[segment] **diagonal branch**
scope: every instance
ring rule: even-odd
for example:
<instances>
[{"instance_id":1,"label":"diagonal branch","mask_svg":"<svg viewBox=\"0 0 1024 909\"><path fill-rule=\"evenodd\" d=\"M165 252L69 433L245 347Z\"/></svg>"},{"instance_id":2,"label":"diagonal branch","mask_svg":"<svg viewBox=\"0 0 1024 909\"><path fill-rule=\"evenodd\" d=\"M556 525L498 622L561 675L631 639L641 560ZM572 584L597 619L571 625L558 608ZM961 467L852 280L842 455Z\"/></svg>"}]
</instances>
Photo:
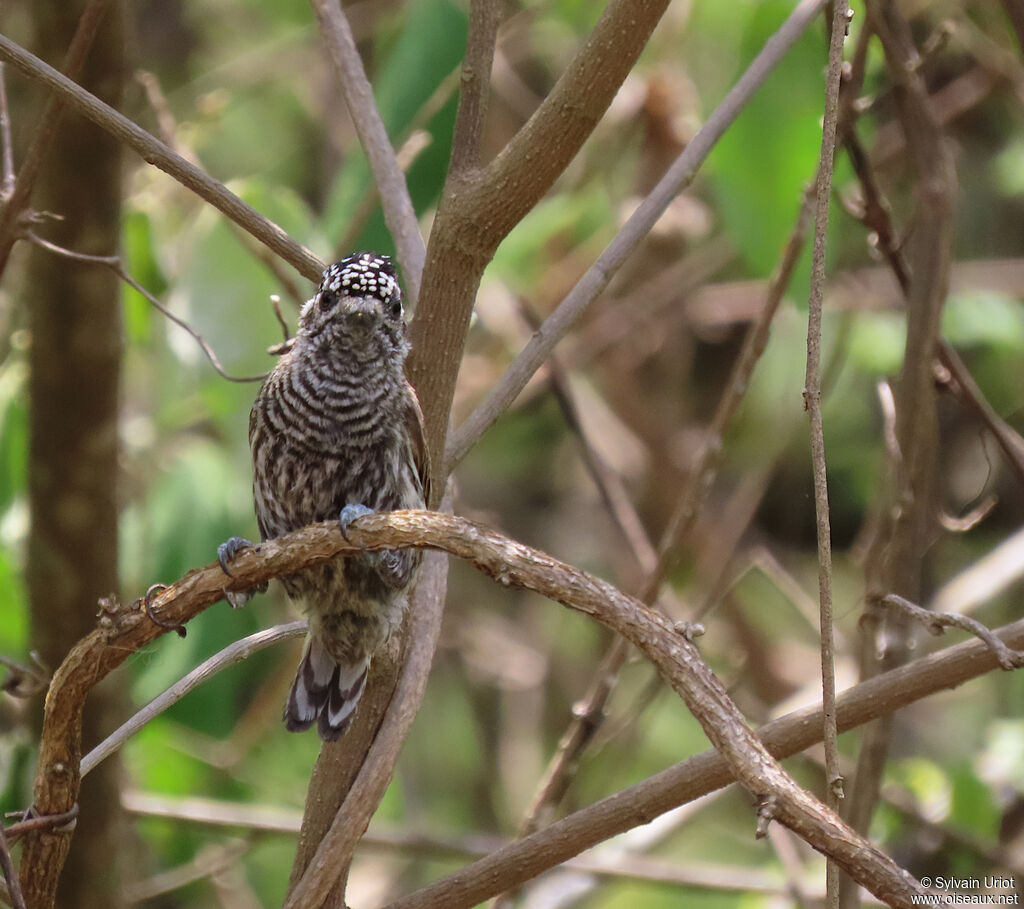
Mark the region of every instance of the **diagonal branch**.
<instances>
[{"instance_id":1,"label":"diagonal branch","mask_svg":"<svg viewBox=\"0 0 1024 909\"><path fill-rule=\"evenodd\" d=\"M534 834L511 842L492 854L388 905L387 909L468 909L498 892L502 892L535 877L599 843L734 782L724 757L713 749L701 753L583 808ZM839 731L847 731L888 714L928 696L950 689L999 668L996 655L983 641L971 641L948 648L861 683L842 693L836 702ZM823 722L821 705L804 708L759 727L757 734L777 759L793 756L821 742ZM995 631L1006 647L1024 647L1024 619Z\"/></svg>"},{"instance_id":2,"label":"diagonal branch","mask_svg":"<svg viewBox=\"0 0 1024 909\"><path fill-rule=\"evenodd\" d=\"M500 584L528 588L593 618L627 638L652 661L695 716L738 780L752 793L762 809L836 861L847 873L881 898L897 906L910 906L912 896L924 893L905 872L801 788L774 761L692 643L667 620L608 583L478 524L445 514L409 511L363 517L350 531L351 543L345 541L336 522L321 523L245 550L233 565L230 579L215 565L192 572L154 597L152 605L164 623L181 624L230 592L248 589L267 579L293 573L342 553L409 547L440 549L468 560ZM73 808L80 784L81 714L87 691L137 649L167 631L140 611L108 612L109 625L92 633L75 646L55 675L48 695L35 784L35 809L42 814L58 814ZM51 864L54 842L68 836L64 831L29 835L22 864L22 879L55 880L61 864Z\"/></svg>"},{"instance_id":3,"label":"diagonal branch","mask_svg":"<svg viewBox=\"0 0 1024 909\"><path fill-rule=\"evenodd\" d=\"M512 403L570 328L603 290L619 268L647 235L672 201L692 180L710 152L753 95L824 6L824 0L803 0L773 36L769 39L744 73L644 201L633 213L617 235L533 336L486 398L454 432L447 446L445 470L450 471L462 459L476 441Z\"/></svg>"},{"instance_id":4,"label":"diagonal branch","mask_svg":"<svg viewBox=\"0 0 1024 909\"><path fill-rule=\"evenodd\" d=\"M43 84L65 103L130 147L149 163L159 168L212 205L290 264L310 281L319 281L324 265L312 252L292 239L284 230L237 197L222 184L171 150L168 146L4 35L0 34L0 60L11 63L29 77Z\"/></svg>"},{"instance_id":5,"label":"diagonal branch","mask_svg":"<svg viewBox=\"0 0 1024 909\"><path fill-rule=\"evenodd\" d=\"M337 73L348 108L378 188L386 224L394 240L403 271L410 310L414 309L418 299L425 256L425 248L406 182L375 101L350 27L339 0L311 0L322 35Z\"/></svg>"},{"instance_id":6,"label":"diagonal branch","mask_svg":"<svg viewBox=\"0 0 1024 909\"><path fill-rule=\"evenodd\" d=\"M449 174L429 240L420 304L412 324L409 374L424 409L427 447L434 454L434 490L442 490L442 457L455 385L476 292L483 272L501 241L551 187L596 126L636 61L667 6L669 0L610 0L590 35L543 103L519 132L485 169Z\"/></svg>"},{"instance_id":7,"label":"diagonal branch","mask_svg":"<svg viewBox=\"0 0 1024 909\"><path fill-rule=\"evenodd\" d=\"M20 217L27 210L43 159L53 140L65 106L58 96L50 98L41 116L10 195L5 192L3 209L0 213L0 275L4 272L17 236ZM107 9L107 0L94 0L83 11L69 46L64 63L64 71L69 79L77 79L84 67L88 54ZM8 146L5 150L5 185L9 175L6 170L9 165L7 157L12 152Z\"/></svg>"}]
</instances>

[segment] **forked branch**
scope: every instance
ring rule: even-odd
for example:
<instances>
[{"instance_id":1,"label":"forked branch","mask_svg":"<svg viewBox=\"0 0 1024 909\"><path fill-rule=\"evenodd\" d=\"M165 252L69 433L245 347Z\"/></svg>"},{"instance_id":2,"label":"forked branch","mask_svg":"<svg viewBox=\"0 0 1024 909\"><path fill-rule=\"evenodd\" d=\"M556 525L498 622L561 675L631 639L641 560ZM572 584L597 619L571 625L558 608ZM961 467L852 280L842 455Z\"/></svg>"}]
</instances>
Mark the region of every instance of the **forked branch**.
<instances>
[{"instance_id":1,"label":"forked branch","mask_svg":"<svg viewBox=\"0 0 1024 909\"><path fill-rule=\"evenodd\" d=\"M528 588L601 622L630 640L655 664L675 691L682 697L736 777L771 815L837 862L852 877L893 906L909 906L913 896L924 892L912 878L800 787L782 769L749 728L744 718L690 640L676 631L671 622L608 583L480 525L441 513L411 511L363 517L350 531L353 542L346 542L334 521L311 526L244 551L232 565L233 577L226 576L216 564L191 572L153 598L152 608L165 623L183 624L231 591L242 591L274 577L291 574L342 553L405 547L438 549L466 559L502 585ZM80 783L82 706L89 689L131 654L167 631L138 610L107 611L105 624L80 642L57 671L49 691L35 787L35 809L42 814L59 814L74 807ZM46 832L28 836L22 867L22 880L56 881L66 855L69 832Z\"/></svg>"}]
</instances>

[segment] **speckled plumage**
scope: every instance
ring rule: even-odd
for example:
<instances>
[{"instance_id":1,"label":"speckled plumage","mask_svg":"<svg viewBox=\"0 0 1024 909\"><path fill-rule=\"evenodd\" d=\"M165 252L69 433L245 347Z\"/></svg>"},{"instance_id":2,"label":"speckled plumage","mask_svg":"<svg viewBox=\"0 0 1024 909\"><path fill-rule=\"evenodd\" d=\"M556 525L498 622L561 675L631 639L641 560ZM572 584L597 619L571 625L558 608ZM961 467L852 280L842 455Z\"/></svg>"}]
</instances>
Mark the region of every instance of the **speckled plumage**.
<instances>
[{"instance_id":1,"label":"speckled plumage","mask_svg":"<svg viewBox=\"0 0 1024 909\"><path fill-rule=\"evenodd\" d=\"M262 539L275 537L317 521L336 519L346 506L357 504L379 512L424 507L426 468L419 405L403 371L408 348L400 292L389 258L368 253L350 255L325 270L318 292L302 309L297 336L265 382L251 410L249 434L254 466L254 499ZM370 659L400 624L407 604L407 592L421 557L416 550L404 550L337 558L313 569L281 579L289 596L309 615L310 630L303 659L285 709L285 724L295 732L317 723L321 738L333 741L345 731L363 689Z\"/></svg>"}]
</instances>

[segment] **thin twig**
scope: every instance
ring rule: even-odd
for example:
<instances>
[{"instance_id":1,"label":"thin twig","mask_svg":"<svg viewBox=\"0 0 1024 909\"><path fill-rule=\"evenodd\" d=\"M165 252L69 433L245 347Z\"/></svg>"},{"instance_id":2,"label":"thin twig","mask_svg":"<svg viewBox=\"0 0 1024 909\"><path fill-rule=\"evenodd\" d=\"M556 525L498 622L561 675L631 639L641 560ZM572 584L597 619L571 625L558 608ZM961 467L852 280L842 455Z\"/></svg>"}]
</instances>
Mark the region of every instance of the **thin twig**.
<instances>
[{"instance_id":1,"label":"thin twig","mask_svg":"<svg viewBox=\"0 0 1024 909\"><path fill-rule=\"evenodd\" d=\"M13 194L15 183L15 177L13 145L4 64L0 62L0 156L2 160L2 181L0 181L0 202L6 204Z\"/></svg>"},{"instance_id":2,"label":"thin twig","mask_svg":"<svg viewBox=\"0 0 1024 909\"><path fill-rule=\"evenodd\" d=\"M821 333L827 237L839 104L839 94L843 60L843 47L849 22L849 4L844 0L837 0L833 4L821 147L817 178L815 227L808 316L807 355L804 400L810 423L810 442L814 483L819 570L820 648L824 727L823 734L827 780L827 803L835 812L843 795L843 780L839 765L835 704L834 630L833 626L831 532L822 410ZM830 859L826 867L828 905L834 909L838 904L839 869Z\"/></svg>"},{"instance_id":3,"label":"thin twig","mask_svg":"<svg viewBox=\"0 0 1024 909\"><path fill-rule=\"evenodd\" d=\"M120 256L106 256L86 254L67 249L42 238L30 230L25 232L25 237L36 245L58 256L82 263L102 266L110 269L125 283L130 286L168 319L188 333L198 344L218 374L229 381L238 383L261 382L266 378L266 374L251 376L234 376L225 370L216 354L200 333L180 317L173 313L135 279L124 270Z\"/></svg>"},{"instance_id":4,"label":"thin twig","mask_svg":"<svg viewBox=\"0 0 1024 909\"><path fill-rule=\"evenodd\" d=\"M69 825L76 820L79 814L79 808L76 802L69 810L60 813L47 815L40 815L29 809L27 817L20 821L5 827L4 832L10 842L28 833L65 827Z\"/></svg>"},{"instance_id":5,"label":"thin twig","mask_svg":"<svg viewBox=\"0 0 1024 909\"><path fill-rule=\"evenodd\" d=\"M59 97L55 96L50 98L41 116L10 194L5 194L5 204L0 212L0 275L4 273L13 246L18 237L18 221L27 209L43 159L53 140L64 108L64 101ZM91 0L80 17L63 63L64 72L71 81L80 75L107 8L107 0Z\"/></svg>"},{"instance_id":6,"label":"thin twig","mask_svg":"<svg viewBox=\"0 0 1024 909\"><path fill-rule=\"evenodd\" d=\"M552 393L561 411L564 422L577 442L584 465L598 491L600 498L613 522L626 542L636 565L644 574L654 569L657 557L656 551L645 531L640 517L629 498L621 478L608 465L588 435L581 418L578 405L566 371L559 357L553 353L549 360L549 374ZM539 317L524 303L520 308L530 327L536 329L539 325Z\"/></svg>"},{"instance_id":7,"label":"thin twig","mask_svg":"<svg viewBox=\"0 0 1024 909\"><path fill-rule=\"evenodd\" d=\"M81 761L81 776L85 776L101 762L119 749L148 723L200 685L224 669L246 659L254 653L283 641L289 640L305 633L307 626L306 621L296 621L260 631L234 642L210 657L151 701L89 752Z\"/></svg>"},{"instance_id":8,"label":"thin twig","mask_svg":"<svg viewBox=\"0 0 1024 909\"><path fill-rule=\"evenodd\" d=\"M888 594L880 599L881 605L897 610L925 627L929 633L936 636L942 635L946 627L954 627L966 631L982 640L995 654L1001 667L1007 672L1024 666L1024 651L1008 648L993 631L982 623L968 616L948 613L939 613L923 608L896 594Z\"/></svg>"},{"instance_id":9,"label":"thin twig","mask_svg":"<svg viewBox=\"0 0 1024 909\"><path fill-rule=\"evenodd\" d=\"M658 546L655 563L646 569L638 597L646 603L653 602L670 563L670 558L695 524L717 472L724 435L746 394L752 374L766 346L772 322L791 279L805 242L813 193L808 189L804 195L797 218L778 267L767 290L764 305L747 333L709 427ZM628 644L621 638L615 638L602 657L584 696L574 708L572 719L563 733L520 826L522 835L538 829L544 821L546 813L564 796L582 754L603 722L605 706L616 684L619 672L629 652Z\"/></svg>"},{"instance_id":10,"label":"thin twig","mask_svg":"<svg viewBox=\"0 0 1024 909\"><path fill-rule=\"evenodd\" d=\"M6 882L7 890L13 909L26 909L26 904L16 869L13 863L3 826L0 824L0 869Z\"/></svg>"},{"instance_id":11,"label":"thin twig","mask_svg":"<svg viewBox=\"0 0 1024 909\"><path fill-rule=\"evenodd\" d=\"M308 279L318 283L325 264L309 250L295 241L282 229L233 194L223 185L173 151L149 133L4 35L0 34L0 59L11 63L28 76L46 86L68 105L130 147L151 164L159 168L213 206L289 263Z\"/></svg>"},{"instance_id":12,"label":"thin twig","mask_svg":"<svg viewBox=\"0 0 1024 909\"><path fill-rule=\"evenodd\" d=\"M425 257L425 247L405 180L378 109L347 19L338 0L311 0L322 35L337 73L348 108L377 185L387 226L394 240L405 280L406 292L410 310L414 310L419 294Z\"/></svg>"},{"instance_id":13,"label":"thin twig","mask_svg":"<svg viewBox=\"0 0 1024 909\"><path fill-rule=\"evenodd\" d=\"M634 212L617 235L530 340L489 394L451 435L445 451L445 470L450 472L482 435L512 403L560 340L607 285L613 275L646 236L671 202L693 179L697 171L721 136L824 5L824 0L802 0L792 14L765 44L754 60L651 192Z\"/></svg>"}]
</instances>

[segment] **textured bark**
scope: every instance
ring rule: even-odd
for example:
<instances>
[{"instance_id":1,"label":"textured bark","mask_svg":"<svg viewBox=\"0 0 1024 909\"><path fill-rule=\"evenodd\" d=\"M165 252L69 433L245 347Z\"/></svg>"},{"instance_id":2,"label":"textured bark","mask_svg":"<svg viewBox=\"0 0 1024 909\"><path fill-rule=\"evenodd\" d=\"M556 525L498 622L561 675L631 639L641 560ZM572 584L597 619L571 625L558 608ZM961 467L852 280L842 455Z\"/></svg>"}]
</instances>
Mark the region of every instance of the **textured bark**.
<instances>
[{"instance_id":1,"label":"textured bark","mask_svg":"<svg viewBox=\"0 0 1024 909\"><path fill-rule=\"evenodd\" d=\"M28 310L31 335L30 530L27 573L31 610L32 643L49 666L58 666L75 642L95 626L98 598L117 590L117 504L118 408L121 341L118 280L110 271L58 260L36 247L30 257L23 301ZM62 219L46 225L47 237L78 252L116 254L120 227L120 145L93 125L71 114L64 119L40 174L32 207L60 214ZM116 761L88 782L81 795L75 847L67 857L58 904L83 909L120 906L116 857L122 852ZM121 8L111 2L82 76L82 84L113 105L118 104L125 76ZM60 61L86 4L81 0L38 0L32 7L36 49L45 60ZM106 727L112 699L101 689L93 692L78 744L98 740ZM55 882L29 875L24 882L29 907L53 905ZM67 850L68 836L48 833L26 843L26 868L33 850Z\"/></svg>"}]
</instances>

